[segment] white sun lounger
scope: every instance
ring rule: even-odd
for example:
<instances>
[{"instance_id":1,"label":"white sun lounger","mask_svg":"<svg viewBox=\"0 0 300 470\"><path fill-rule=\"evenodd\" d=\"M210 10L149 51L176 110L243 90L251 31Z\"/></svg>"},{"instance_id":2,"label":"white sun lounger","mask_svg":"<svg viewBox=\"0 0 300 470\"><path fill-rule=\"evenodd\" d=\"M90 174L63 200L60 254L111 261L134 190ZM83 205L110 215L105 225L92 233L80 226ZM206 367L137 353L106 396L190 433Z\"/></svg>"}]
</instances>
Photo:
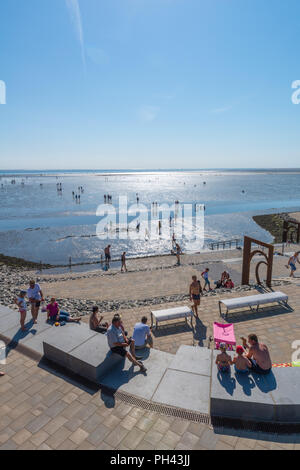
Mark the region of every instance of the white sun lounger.
<instances>
[{"instance_id":1,"label":"white sun lounger","mask_svg":"<svg viewBox=\"0 0 300 470\"><path fill-rule=\"evenodd\" d=\"M193 322L192 324L193 317L193 313L190 307L179 307L177 308L167 309L155 311L151 311L151 314L152 328L155 320L155 326L156 330L158 327L158 323L162 321L166 321L171 320L185 318L185 321L187 325L187 320L190 316L191 320L191 325L193 328Z\"/></svg>"},{"instance_id":2,"label":"white sun lounger","mask_svg":"<svg viewBox=\"0 0 300 470\"><path fill-rule=\"evenodd\" d=\"M219 306L220 316L222 316L222 304L227 308L227 312L226 312L225 316L232 310L240 308L249 307L253 311L253 307L256 307L256 311L258 311L259 307L266 304L273 303L279 303L283 302L287 308L288 306L288 296L281 292L270 292L272 293L261 294L225 300L219 300Z\"/></svg>"}]
</instances>

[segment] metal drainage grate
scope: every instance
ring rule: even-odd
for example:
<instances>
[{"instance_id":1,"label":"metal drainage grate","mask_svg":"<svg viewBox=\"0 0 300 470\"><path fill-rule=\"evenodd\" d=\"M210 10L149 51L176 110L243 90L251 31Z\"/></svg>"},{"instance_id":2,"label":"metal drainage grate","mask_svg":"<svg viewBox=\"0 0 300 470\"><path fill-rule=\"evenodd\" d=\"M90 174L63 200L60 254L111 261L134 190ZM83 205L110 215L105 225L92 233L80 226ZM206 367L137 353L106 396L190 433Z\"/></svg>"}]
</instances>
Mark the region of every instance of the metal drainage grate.
<instances>
[{"instance_id":1,"label":"metal drainage grate","mask_svg":"<svg viewBox=\"0 0 300 470\"><path fill-rule=\"evenodd\" d=\"M165 405L151 402L125 393L116 391L114 394L114 397L119 400L128 404L139 407L139 408L165 415L183 419L189 421L206 424L210 425L210 417L209 415L183 409Z\"/></svg>"}]
</instances>

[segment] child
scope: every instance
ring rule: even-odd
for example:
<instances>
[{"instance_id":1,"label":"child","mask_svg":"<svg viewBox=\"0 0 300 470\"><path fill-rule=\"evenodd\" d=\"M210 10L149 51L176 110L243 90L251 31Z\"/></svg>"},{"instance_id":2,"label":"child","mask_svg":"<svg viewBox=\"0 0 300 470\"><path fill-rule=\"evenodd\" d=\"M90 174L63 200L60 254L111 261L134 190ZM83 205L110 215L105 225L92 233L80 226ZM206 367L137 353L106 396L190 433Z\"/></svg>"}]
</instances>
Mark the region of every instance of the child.
<instances>
[{"instance_id":1,"label":"child","mask_svg":"<svg viewBox=\"0 0 300 470\"><path fill-rule=\"evenodd\" d=\"M217 356L216 361L216 363L220 372L226 373L230 371L230 367L232 363L233 364L231 357L226 351L226 345L221 343L220 348L221 353Z\"/></svg>"},{"instance_id":2,"label":"child","mask_svg":"<svg viewBox=\"0 0 300 470\"><path fill-rule=\"evenodd\" d=\"M233 364L235 365L235 371L238 373L247 373L249 369L250 367L251 369L251 363L249 359L244 355L244 348L241 346L237 346L236 349L237 356L235 356L233 360Z\"/></svg>"},{"instance_id":3,"label":"child","mask_svg":"<svg viewBox=\"0 0 300 470\"><path fill-rule=\"evenodd\" d=\"M201 274L202 277L205 281L204 289L202 290L206 291L206 286L208 286L210 292L212 290L210 284L209 277L208 279L209 268L205 268L207 269Z\"/></svg>"},{"instance_id":4,"label":"child","mask_svg":"<svg viewBox=\"0 0 300 470\"><path fill-rule=\"evenodd\" d=\"M28 330L25 327L25 323L27 312L27 304L25 298L27 292L22 290L19 295L20 296L15 299L15 302L19 308L20 316L21 331L24 332Z\"/></svg>"}]
</instances>

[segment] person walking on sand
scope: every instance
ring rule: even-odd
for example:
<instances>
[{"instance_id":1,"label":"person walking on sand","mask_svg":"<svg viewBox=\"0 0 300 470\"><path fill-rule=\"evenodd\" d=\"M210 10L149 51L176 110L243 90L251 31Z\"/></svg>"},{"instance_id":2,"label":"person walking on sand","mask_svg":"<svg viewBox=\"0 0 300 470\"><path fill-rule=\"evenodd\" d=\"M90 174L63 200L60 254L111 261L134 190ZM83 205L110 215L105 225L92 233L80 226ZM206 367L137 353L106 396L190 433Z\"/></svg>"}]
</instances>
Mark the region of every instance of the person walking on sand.
<instances>
[{"instance_id":1,"label":"person walking on sand","mask_svg":"<svg viewBox=\"0 0 300 470\"><path fill-rule=\"evenodd\" d=\"M22 290L19 295L15 300L16 305L18 306L20 315L20 319L21 331L23 332L27 331L27 328L25 328L25 323L27 312L27 304L25 298L27 292L23 290Z\"/></svg>"},{"instance_id":2,"label":"person walking on sand","mask_svg":"<svg viewBox=\"0 0 300 470\"><path fill-rule=\"evenodd\" d=\"M294 278L296 276L294 275L297 269L296 264L296 263L300 264L299 258L299 254L300 252L296 252L292 257L291 256L288 262L288 266L291 270L290 277Z\"/></svg>"},{"instance_id":3,"label":"person walking on sand","mask_svg":"<svg viewBox=\"0 0 300 470\"><path fill-rule=\"evenodd\" d=\"M37 320L41 303L42 302L44 302L44 297L40 285L33 280L31 280L29 284L29 287L27 291L27 295L31 304L31 309L32 317L34 324L37 324Z\"/></svg>"},{"instance_id":4,"label":"person walking on sand","mask_svg":"<svg viewBox=\"0 0 300 470\"><path fill-rule=\"evenodd\" d=\"M193 302L192 309L196 317L198 317L198 308L200 305L202 290L201 284L199 280L198 281L197 276L194 275L192 278L192 282L190 286L190 290L189 292L190 296L190 300Z\"/></svg>"},{"instance_id":5,"label":"person walking on sand","mask_svg":"<svg viewBox=\"0 0 300 470\"><path fill-rule=\"evenodd\" d=\"M126 264L126 252L123 252L121 259L121 264L122 262L121 268L121 272L124 272L125 269L125 272L128 272Z\"/></svg>"},{"instance_id":6,"label":"person walking on sand","mask_svg":"<svg viewBox=\"0 0 300 470\"><path fill-rule=\"evenodd\" d=\"M176 245L176 251L177 265L180 266L181 264L181 260L180 256L182 253L182 251L180 246L177 242Z\"/></svg>"},{"instance_id":7,"label":"person walking on sand","mask_svg":"<svg viewBox=\"0 0 300 470\"><path fill-rule=\"evenodd\" d=\"M201 275L205 282L204 289L202 290L206 291L206 288L208 285L209 291L212 291L210 284L209 277L208 278L209 272L209 268L206 268L206 269Z\"/></svg>"},{"instance_id":8,"label":"person walking on sand","mask_svg":"<svg viewBox=\"0 0 300 470\"><path fill-rule=\"evenodd\" d=\"M108 245L104 250L106 264L108 267L111 259L110 248L111 250L111 245Z\"/></svg>"}]
</instances>

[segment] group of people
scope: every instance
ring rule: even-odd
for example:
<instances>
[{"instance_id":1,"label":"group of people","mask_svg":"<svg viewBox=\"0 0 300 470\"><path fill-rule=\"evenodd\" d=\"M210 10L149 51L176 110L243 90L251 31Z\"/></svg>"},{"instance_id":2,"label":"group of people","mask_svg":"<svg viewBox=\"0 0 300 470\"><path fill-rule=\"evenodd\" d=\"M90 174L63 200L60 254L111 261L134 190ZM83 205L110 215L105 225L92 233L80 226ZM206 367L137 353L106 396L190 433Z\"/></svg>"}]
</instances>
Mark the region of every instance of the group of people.
<instances>
[{"instance_id":1,"label":"group of people","mask_svg":"<svg viewBox=\"0 0 300 470\"><path fill-rule=\"evenodd\" d=\"M111 204L112 202L112 196L108 194L109 195L104 195L104 203Z\"/></svg>"},{"instance_id":2,"label":"group of people","mask_svg":"<svg viewBox=\"0 0 300 470\"><path fill-rule=\"evenodd\" d=\"M31 280L29 284L29 288L26 290L21 290L18 296L16 297L15 302L19 309L20 317L20 321L21 331L25 332L28 330L25 325L26 321L28 306L28 302L31 308L31 312L32 320L33 324L37 324L38 317L42 302L45 301L43 293L41 289L40 285L33 280ZM46 307L45 310L47 314L47 322L59 324L63 324L69 322L74 322L79 323L81 318L71 318L67 312L61 311L57 302L55 298L52 298L50 302Z\"/></svg>"},{"instance_id":3,"label":"group of people","mask_svg":"<svg viewBox=\"0 0 300 470\"><path fill-rule=\"evenodd\" d=\"M90 329L98 333L106 334L109 348L110 348L111 352L129 360L134 366L138 366L142 372L146 373L147 370L137 353L138 351L147 347L147 344L151 349L153 346L153 338L151 333L151 329L147 324L148 320L146 316L143 317L140 322L134 326L133 334L130 338L123 324L121 315L117 314L114 315L110 327L107 322L103 322L103 316L99 316L99 308L95 306L90 317Z\"/></svg>"},{"instance_id":4,"label":"group of people","mask_svg":"<svg viewBox=\"0 0 300 470\"><path fill-rule=\"evenodd\" d=\"M191 302L193 302L192 307L193 312L198 318L198 309L200 305L201 301L201 296L204 292L212 291L211 284L209 278L209 268L206 268L201 274L201 276L204 281L204 287L202 287L201 283L198 279L196 275L192 276L192 282L190 285L189 294ZM216 287L220 287L222 286L226 288L230 289L234 287L234 285L230 277L228 272L224 271L221 276L221 280L216 283Z\"/></svg>"},{"instance_id":5,"label":"group of people","mask_svg":"<svg viewBox=\"0 0 300 470\"><path fill-rule=\"evenodd\" d=\"M272 368L272 363L269 351L266 345L259 342L258 337L254 334L250 334L248 337L248 344L246 338L242 337L243 346L236 346L236 354L233 359L227 352L226 344L220 344L220 354L217 355L216 362L219 371L223 373L229 373L232 365L234 365L235 371L238 373L245 374L251 371L264 375L268 374Z\"/></svg>"}]
</instances>

